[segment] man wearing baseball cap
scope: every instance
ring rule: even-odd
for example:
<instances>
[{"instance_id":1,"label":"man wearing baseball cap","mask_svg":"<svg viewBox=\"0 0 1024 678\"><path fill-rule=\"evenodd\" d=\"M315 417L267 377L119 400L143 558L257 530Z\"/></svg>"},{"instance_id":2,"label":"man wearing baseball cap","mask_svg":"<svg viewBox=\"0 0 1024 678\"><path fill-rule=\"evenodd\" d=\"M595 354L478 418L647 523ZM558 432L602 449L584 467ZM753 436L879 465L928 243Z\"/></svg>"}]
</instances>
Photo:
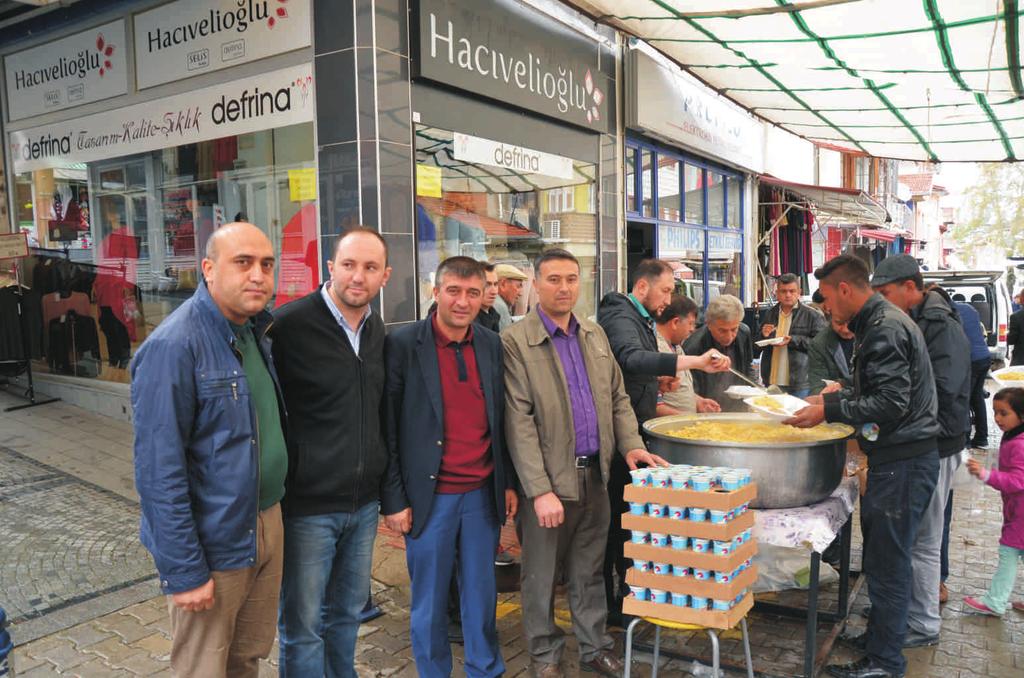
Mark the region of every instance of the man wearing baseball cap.
<instances>
[{"instance_id":1,"label":"man wearing baseball cap","mask_svg":"<svg viewBox=\"0 0 1024 678\"><path fill-rule=\"evenodd\" d=\"M913 577L904 648L938 644L941 624L940 607L940 561L945 509L955 472L960 462L959 454L964 447L970 430L970 394L971 378L970 345L952 301L942 288L925 289L918 261L909 255L889 256L879 264L871 280L873 289L910 316L924 336L932 368L936 390L940 431L937 438L940 463L938 481L930 502L923 516L911 552Z\"/></svg>"},{"instance_id":2,"label":"man wearing baseball cap","mask_svg":"<svg viewBox=\"0 0 1024 678\"><path fill-rule=\"evenodd\" d=\"M518 299L522 292L523 284L528 278L521 270L510 264L498 264L494 267L498 278L498 294L493 306L500 316L499 331L503 330L513 323L511 309Z\"/></svg>"}]
</instances>

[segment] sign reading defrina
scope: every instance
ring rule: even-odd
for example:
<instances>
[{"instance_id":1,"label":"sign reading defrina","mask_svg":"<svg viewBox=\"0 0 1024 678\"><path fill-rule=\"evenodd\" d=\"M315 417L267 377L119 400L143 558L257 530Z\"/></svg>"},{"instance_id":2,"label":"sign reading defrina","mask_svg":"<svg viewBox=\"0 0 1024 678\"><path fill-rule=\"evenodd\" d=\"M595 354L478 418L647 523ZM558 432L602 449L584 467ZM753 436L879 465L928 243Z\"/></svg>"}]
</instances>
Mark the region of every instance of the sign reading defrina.
<instances>
[{"instance_id":1,"label":"sign reading defrina","mask_svg":"<svg viewBox=\"0 0 1024 678\"><path fill-rule=\"evenodd\" d=\"M607 48L557 21L513 0L497 0L481 3L464 0L419 0L417 10L418 35L415 43L414 68L416 77L432 80L595 131L614 131L614 80L601 70L601 50Z\"/></svg>"}]
</instances>

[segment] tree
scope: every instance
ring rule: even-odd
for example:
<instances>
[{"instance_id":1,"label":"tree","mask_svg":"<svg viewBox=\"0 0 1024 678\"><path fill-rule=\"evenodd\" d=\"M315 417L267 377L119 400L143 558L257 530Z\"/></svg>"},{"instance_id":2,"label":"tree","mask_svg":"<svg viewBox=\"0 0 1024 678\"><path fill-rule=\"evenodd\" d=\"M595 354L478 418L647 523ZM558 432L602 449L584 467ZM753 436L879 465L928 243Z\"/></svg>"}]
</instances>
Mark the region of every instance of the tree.
<instances>
[{"instance_id":1,"label":"tree","mask_svg":"<svg viewBox=\"0 0 1024 678\"><path fill-rule=\"evenodd\" d=\"M982 163L977 183L965 191L963 206L960 212L962 218L951 232L966 260L974 260L984 251L996 253L1003 256L1024 256L1024 163ZM978 265L987 263L975 261Z\"/></svg>"}]
</instances>

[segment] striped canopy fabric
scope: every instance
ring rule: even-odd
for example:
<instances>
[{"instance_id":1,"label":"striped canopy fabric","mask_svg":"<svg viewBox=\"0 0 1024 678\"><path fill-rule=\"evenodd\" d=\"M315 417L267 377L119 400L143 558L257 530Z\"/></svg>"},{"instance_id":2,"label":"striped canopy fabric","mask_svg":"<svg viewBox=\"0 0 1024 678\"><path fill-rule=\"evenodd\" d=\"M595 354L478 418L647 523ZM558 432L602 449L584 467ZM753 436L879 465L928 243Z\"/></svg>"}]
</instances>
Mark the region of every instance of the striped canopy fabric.
<instances>
[{"instance_id":1,"label":"striped canopy fabric","mask_svg":"<svg viewBox=\"0 0 1024 678\"><path fill-rule=\"evenodd\" d=\"M565 0L587 14L648 42L725 96L759 116L809 140L872 156L923 161L1016 161L1024 159L1024 85L1022 79L1020 39L1023 9L1017 0L703 0Z\"/></svg>"}]
</instances>

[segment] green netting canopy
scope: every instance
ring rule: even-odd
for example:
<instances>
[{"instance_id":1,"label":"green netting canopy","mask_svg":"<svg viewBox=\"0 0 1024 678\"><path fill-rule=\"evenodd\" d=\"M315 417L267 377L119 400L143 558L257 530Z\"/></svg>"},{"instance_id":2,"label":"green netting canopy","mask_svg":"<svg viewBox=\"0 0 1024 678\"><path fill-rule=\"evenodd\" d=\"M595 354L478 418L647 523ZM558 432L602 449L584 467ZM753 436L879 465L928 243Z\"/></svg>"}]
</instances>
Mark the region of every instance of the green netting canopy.
<instances>
[{"instance_id":1,"label":"green netting canopy","mask_svg":"<svg viewBox=\"0 0 1024 678\"><path fill-rule=\"evenodd\" d=\"M760 116L810 140L876 156L913 160L952 161L1024 160L1024 86L1022 82L1020 37L1022 8L1016 0L644 0L566 0L583 11L651 44L727 97Z\"/></svg>"}]
</instances>

